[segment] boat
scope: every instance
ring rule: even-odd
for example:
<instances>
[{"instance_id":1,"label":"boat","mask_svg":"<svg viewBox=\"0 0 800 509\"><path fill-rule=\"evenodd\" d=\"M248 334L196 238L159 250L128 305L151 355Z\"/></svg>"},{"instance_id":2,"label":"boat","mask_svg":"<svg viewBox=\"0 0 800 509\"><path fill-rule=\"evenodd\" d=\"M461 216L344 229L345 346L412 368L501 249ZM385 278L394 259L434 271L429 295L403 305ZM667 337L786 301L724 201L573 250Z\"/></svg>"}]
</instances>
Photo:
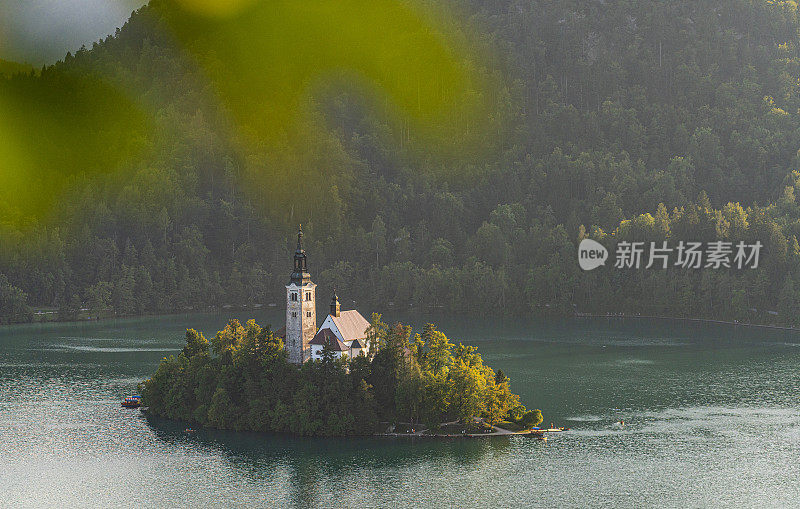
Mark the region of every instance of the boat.
<instances>
[{"instance_id":1,"label":"boat","mask_svg":"<svg viewBox=\"0 0 800 509\"><path fill-rule=\"evenodd\" d=\"M135 396L133 397L127 397L121 402L121 406L127 408L137 408L141 406L141 401L139 396Z\"/></svg>"}]
</instances>

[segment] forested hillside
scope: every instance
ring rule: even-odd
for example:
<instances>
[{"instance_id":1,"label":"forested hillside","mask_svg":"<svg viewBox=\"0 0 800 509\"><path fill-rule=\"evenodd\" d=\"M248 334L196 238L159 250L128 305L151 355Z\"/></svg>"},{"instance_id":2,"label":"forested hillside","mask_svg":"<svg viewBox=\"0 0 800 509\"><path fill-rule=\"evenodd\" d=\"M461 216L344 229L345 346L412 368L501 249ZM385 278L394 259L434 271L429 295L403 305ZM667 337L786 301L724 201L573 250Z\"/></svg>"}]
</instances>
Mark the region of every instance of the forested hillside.
<instances>
[{"instance_id":1,"label":"forested hillside","mask_svg":"<svg viewBox=\"0 0 800 509\"><path fill-rule=\"evenodd\" d=\"M482 85L474 92L487 107L480 129L462 136L463 150L429 150L423 131L376 104L362 89L330 86L303 98L293 147L271 131L277 121L242 126L242 114L262 100L243 102L245 88L222 87L219 74L240 70L243 62L197 33L190 37L170 24L170 4L158 2L139 10L117 34L40 71L0 80L0 111L15 122L0 120L0 148L7 164L25 166L27 180L0 176L6 195L0 207L0 321L29 319L25 305L61 307L65 314L82 307L128 314L282 302L297 224L303 223L310 270L324 300L332 288L364 310L430 309L481 314L569 314L578 311L660 314L796 324L800 293L800 209L795 197L800 190L800 20L795 2L760 0L471 1L453 11L440 30L449 37L463 38L461 61ZM607 267L585 274L577 265L577 243L587 235L612 248L619 240L761 241L764 245L758 270L618 269ZM53 104L66 105L57 119L47 117ZM265 55L258 72L276 72ZM265 182L253 175L282 175ZM486 146L472 150L479 137Z\"/></svg>"},{"instance_id":2,"label":"forested hillside","mask_svg":"<svg viewBox=\"0 0 800 509\"><path fill-rule=\"evenodd\" d=\"M14 74L30 72L33 71L33 67L27 64L22 64L1 59L0 57L0 75L13 76Z\"/></svg>"}]
</instances>

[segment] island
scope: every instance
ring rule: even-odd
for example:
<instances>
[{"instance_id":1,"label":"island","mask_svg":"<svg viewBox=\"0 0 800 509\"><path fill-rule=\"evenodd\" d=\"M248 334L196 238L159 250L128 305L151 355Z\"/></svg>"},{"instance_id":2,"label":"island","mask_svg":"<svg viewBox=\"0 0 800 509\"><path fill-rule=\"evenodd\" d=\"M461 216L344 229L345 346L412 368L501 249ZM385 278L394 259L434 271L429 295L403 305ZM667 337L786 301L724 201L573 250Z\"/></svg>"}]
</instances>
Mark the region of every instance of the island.
<instances>
[{"instance_id":1,"label":"island","mask_svg":"<svg viewBox=\"0 0 800 509\"><path fill-rule=\"evenodd\" d=\"M180 355L163 358L153 377L139 385L143 403L153 415L192 422L199 425L225 429L295 433L300 435L331 436L379 434L504 434L536 426L543 421L540 410L527 411L516 394L511 393L508 377L487 367L474 347L453 343L430 323L412 338L412 327L397 323L390 327L382 322L382 315L374 312L368 322L356 309L343 311L334 288L328 315L317 328L316 285L310 277L301 226L298 232L292 272L285 288L286 324L277 331L261 327L252 319L245 326L233 319L209 341L193 328L186 331L186 344Z\"/></svg>"},{"instance_id":2,"label":"island","mask_svg":"<svg viewBox=\"0 0 800 509\"><path fill-rule=\"evenodd\" d=\"M388 434L445 435L487 433L497 429L516 431L528 429L542 423L540 410L527 411L510 389L509 378L485 365L475 347L454 343L431 324L426 325L421 333L412 335L411 327L398 323L387 327L380 314L373 314L368 331L367 349L351 359L348 355L336 356L330 345L323 346L321 356L298 365L289 361L283 339L268 327L262 328L252 319L244 325L233 319L210 340L194 329L186 330L186 345L179 354L163 358L153 376L139 385L142 401L149 414L208 427L223 429L289 433L308 436L334 436Z\"/></svg>"}]
</instances>

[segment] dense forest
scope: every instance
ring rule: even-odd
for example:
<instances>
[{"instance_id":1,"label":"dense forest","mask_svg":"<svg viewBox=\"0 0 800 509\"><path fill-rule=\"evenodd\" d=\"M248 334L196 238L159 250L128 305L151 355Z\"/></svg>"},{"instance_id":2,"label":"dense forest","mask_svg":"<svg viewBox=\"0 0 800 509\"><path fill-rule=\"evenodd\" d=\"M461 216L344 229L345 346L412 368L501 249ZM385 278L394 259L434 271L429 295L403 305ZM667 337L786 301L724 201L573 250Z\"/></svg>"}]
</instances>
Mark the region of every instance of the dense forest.
<instances>
[{"instance_id":1,"label":"dense forest","mask_svg":"<svg viewBox=\"0 0 800 509\"><path fill-rule=\"evenodd\" d=\"M25 73L29 73L34 70L31 65L26 64L22 64L10 61L4 60L0 57L0 75L4 75L10 77L16 74Z\"/></svg>"},{"instance_id":2,"label":"dense forest","mask_svg":"<svg viewBox=\"0 0 800 509\"><path fill-rule=\"evenodd\" d=\"M226 53L235 38L223 30L195 30L176 24L172 3L158 0L137 11L116 34L38 71L0 78L0 151L9 170L0 176L0 321L30 320L30 307L57 307L65 317L85 308L100 313L132 314L282 302L296 225L303 223L310 270L322 296L332 289L365 309L430 309L477 314L570 314L576 312L618 312L735 319L759 323L796 324L800 292L800 172L800 22L796 2L765 0L470 1L451 7L450 16L435 22L443 38L456 41L458 65L473 75L469 93L487 107L477 129L464 127L457 138L464 149L436 148L418 119L406 120L362 88L330 83L304 96L259 99L266 88L238 86L238 80L282 79L268 52L257 64L248 52ZM614 269L611 265L586 274L577 265L577 243L590 236L612 249L620 240L759 241L764 245L758 269ZM282 135L273 132L284 119L274 102L286 99L304 113ZM249 108L268 119L262 124L247 115Z\"/></svg>"},{"instance_id":3,"label":"dense forest","mask_svg":"<svg viewBox=\"0 0 800 509\"><path fill-rule=\"evenodd\" d=\"M370 435L377 431L379 422L419 424L432 432L439 430L442 423L456 421L470 428L479 416L491 425L502 422L525 429L540 424L543 416L539 410L527 411L510 389L509 378L485 365L474 347L454 344L431 324L426 325L422 334L411 335L411 328L398 324L388 328L379 315L374 315L369 332L369 355L337 358L329 347L324 348L321 359L304 363L301 367L289 364L282 340L251 320L244 326L234 319L210 340L193 329L187 330L185 347L179 355L163 359L154 375L140 385L143 403L150 414L225 429L280 432L320 436Z\"/></svg>"}]
</instances>

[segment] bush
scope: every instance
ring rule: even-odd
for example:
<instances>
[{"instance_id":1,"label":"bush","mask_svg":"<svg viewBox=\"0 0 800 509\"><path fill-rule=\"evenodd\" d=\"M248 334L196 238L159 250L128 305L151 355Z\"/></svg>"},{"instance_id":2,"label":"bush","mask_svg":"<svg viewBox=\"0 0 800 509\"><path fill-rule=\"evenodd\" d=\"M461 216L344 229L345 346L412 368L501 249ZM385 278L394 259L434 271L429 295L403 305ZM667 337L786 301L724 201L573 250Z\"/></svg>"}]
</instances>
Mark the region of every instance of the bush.
<instances>
[{"instance_id":1,"label":"bush","mask_svg":"<svg viewBox=\"0 0 800 509\"><path fill-rule=\"evenodd\" d=\"M542 412L538 409L534 409L536 410L529 411L524 414L521 420L521 424L526 428L531 428L537 426L542 423L543 419Z\"/></svg>"}]
</instances>

